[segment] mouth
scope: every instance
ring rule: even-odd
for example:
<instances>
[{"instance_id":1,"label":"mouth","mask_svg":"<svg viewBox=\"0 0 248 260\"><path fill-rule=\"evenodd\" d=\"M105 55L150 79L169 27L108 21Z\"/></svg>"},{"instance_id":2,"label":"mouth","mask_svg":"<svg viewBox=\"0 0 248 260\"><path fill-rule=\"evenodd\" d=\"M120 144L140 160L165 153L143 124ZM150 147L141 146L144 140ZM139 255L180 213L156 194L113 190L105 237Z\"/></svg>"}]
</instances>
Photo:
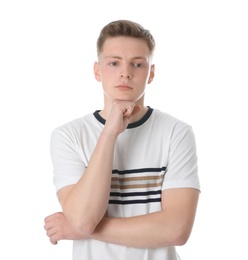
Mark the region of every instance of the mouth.
<instances>
[{"instance_id":1,"label":"mouth","mask_svg":"<svg viewBox=\"0 0 248 260\"><path fill-rule=\"evenodd\" d=\"M133 88L128 85L119 85L117 86L116 87L116 88L122 91L124 91L133 90L131 89Z\"/></svg>"}]
</instances>

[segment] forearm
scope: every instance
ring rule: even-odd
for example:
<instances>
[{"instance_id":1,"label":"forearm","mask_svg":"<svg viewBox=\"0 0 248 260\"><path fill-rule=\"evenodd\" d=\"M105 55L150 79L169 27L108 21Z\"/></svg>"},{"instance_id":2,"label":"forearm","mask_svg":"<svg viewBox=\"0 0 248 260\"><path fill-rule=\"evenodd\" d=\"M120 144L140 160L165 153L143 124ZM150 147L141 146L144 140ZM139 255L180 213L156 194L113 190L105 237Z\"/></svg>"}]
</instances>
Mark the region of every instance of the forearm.
<instances>
[{"instance_id":1,"label":"forearm","mask_svg":"<svg viewBox=\"0 0 248 260\"><path fill-rule=\"evenodd\" d=\"M106 211L108 203L110 190L112 171L112 164L116 137L110 136L103 131L100 136L87 168L79 181L70 191L67 195L62 204L63 211L68 219L74 227L87 233L91 233L102 218Z\"/></svg>"},{"instance_id":2,"label":"forearm","mask_svg":"<svg viewBox=\"0 0 248 260\"><path fill-rule=\"evenodd\" d=\"M157 248L161 247L170 246L180 245L185 243L189 235L190 231L185 229L185 226L178 216L174 215L167 216L165 211L158 212L145 215L127 218L105 218L100 222L95 231L91 236L92 239L94 239L106 242L111 243L128 246L128 247L147 248Z\"/></svg>"}]
</instances>

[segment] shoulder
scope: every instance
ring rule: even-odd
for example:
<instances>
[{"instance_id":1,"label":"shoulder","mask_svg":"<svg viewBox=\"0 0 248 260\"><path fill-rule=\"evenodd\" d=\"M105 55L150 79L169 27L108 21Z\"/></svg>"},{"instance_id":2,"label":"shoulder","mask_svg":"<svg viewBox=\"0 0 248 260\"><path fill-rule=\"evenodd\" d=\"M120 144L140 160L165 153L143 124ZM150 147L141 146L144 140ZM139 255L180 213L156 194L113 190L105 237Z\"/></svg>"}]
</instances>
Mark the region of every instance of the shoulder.
<instances>
[{"instance_id":1,"label":"shoulder","mask_svg":"<svg viewBox=\"0 0 248 260\"><path fill-rule=\"evenodd\" d=\"M92 114L88 114L82 117L74 119L59 126L53 129L52 133L61 132L67 132L76 131L80 129L81 129L88 124L92 123L94 120L93 112Z\"/></svg>"},{"instance_id":2,"label":"shoulder","mask_svg":"<svg viewBox=\"0 0 248 260\"><path fill-rule=\"evenodd\" d=\"M55 141L57 140L69 142L74 142L80 139L81 140L83 135L87 135L90 132L94 131L96 123L96 120L93 114L92 112L92 114L88 114L80 118L75 119L68 122L53 129L51 133L51 139Z\"/></svg>"},{"instance_id":3,"label":"shoulder","mask_svg":"<svg viewBox=\"0 0 248 260\"><path fill-rule=\"evenodd\" d=\"M156 109L154 109L152 122L151 124L153 129L156 129L156 134L160 139L161 135L167 143L168 142L171 144L169 145L178 143L183 142L187 145L191 145L195 143L195 135L193 129L193 127L188 123L172 115Z\"/></svg>"},{"instance_id":4,"label":"shoulder","mask_svg":"<svg viewBox=\"0 0 248 260\"><path fill-rule=\"evenodd\" d=\"M153 109L152 118L153 124L155 124L160 127L164 129L170 130L173 132L177 131L176 132L188 129L192 129L192 126L188 123L170 114L157 109Z\"/></svg>"}]
</instances>

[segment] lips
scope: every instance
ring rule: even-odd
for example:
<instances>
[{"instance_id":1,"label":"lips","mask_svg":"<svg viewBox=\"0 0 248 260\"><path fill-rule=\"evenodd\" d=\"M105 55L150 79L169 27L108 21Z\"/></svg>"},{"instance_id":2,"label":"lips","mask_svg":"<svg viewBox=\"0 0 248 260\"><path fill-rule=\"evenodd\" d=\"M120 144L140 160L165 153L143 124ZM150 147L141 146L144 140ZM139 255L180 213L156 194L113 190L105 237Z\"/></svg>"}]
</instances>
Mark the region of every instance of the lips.
<instances>
[{"instance_id":1,"label":"lips","mask_svg":"<svg viewBox=\"0 0 248 260\"><path fill-rule=\"evenodd\" d=\"M116 88L123 91L131 90L132 88L130 86L126 85L118 85Z\"/></svg>"}]
</instances>

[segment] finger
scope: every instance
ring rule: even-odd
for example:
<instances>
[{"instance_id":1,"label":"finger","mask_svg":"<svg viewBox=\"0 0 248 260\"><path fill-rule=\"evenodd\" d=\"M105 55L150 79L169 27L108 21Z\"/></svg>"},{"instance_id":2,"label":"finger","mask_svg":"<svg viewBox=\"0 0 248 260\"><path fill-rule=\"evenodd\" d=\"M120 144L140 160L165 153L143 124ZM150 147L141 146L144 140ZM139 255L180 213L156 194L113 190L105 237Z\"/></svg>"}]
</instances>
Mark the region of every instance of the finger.
<instances>
[{"instance_id":1,"label":"finger","mask_svg":"<svg viewBox=\"0 0 248 260\"><path fill-rule=\"evenodd\" d=\"M123 113L123 116L127 117L131 115L133 112L135 106L134 102L133 104L131 104L127 107L125 109Z\"/></svg>"},{"instance_id":2,"label":"finger","mask_svg":"<svg viewBox=\"0 0 248 260\"><path fill-rule=\"evenodd\" d=\"M141 107L139 106L135 106L132 111L132 113L128 116L125 117L129 117L127 118L131 121L136 114L141 110Z\"/></svg>"},{"instance_id":3,"label":"finger","mask_svg":"<svg viewBox=\"0 0 248 260\"><path fill-rule=\"evenodd\" d=\"M48 233L46 233L49 238L50 242L54 245L55 245L57 244L59 240L58 233L57 233L55 228L51 228L46 232Z\"/></svg>"},{"instance_id":4,"label":"finger","mask_svg":"<svg viewBox=\"0 0 248 260\"><path fill-rule=\"evenodd\" d=\"M54 219L54 218L59 216L60 214L60 212L55 212L57 213L54 213L50 215L47 216L44 220L45 223L50 221Z\"/></svg>"},{"instance_id":5,"label":"finger","mask_svg":"<svg viewBox=\"0 0 248 260\"><path fill-rule=\"evenodd\" d=\"M46 232L47 236L50 237L54 236L56 233L56 229L53 227L52 227L46 230Z\"/></svg>"},{"instance_id":6,"label":"finger","mask_svg":"<svg viewBox=\"0 0 248 260\"><path fill-rule=\"evenodd\" d=\"M54 228L54 221L52 220L50 221L49 221L44 224L44 228L46 231L52 228L53 226Z\"/></svg>"},{"instance_id":7,"label":"finger","mask_svg":"<svg viewBox=\"0 0 248 260\"><path fill-rule=\"evenodd\" d=\"M129 124L129 122L131 122L136 114L141 110L141 107L139 106L135 106L131 114L132 115L126 116L123 117L123 118L125 122L125 124Z\"/></svg>"},{"instance_id":8,"label":"finger","mask_svg":"<svg viewBox=\"0 0 248 260\"><path fill-rule=\"evenodd\" d=\"M58 244L58 240L57 240L54 238L50 238L50 240L51 244L56 245Z\"/></svg>"}]
</instances>

